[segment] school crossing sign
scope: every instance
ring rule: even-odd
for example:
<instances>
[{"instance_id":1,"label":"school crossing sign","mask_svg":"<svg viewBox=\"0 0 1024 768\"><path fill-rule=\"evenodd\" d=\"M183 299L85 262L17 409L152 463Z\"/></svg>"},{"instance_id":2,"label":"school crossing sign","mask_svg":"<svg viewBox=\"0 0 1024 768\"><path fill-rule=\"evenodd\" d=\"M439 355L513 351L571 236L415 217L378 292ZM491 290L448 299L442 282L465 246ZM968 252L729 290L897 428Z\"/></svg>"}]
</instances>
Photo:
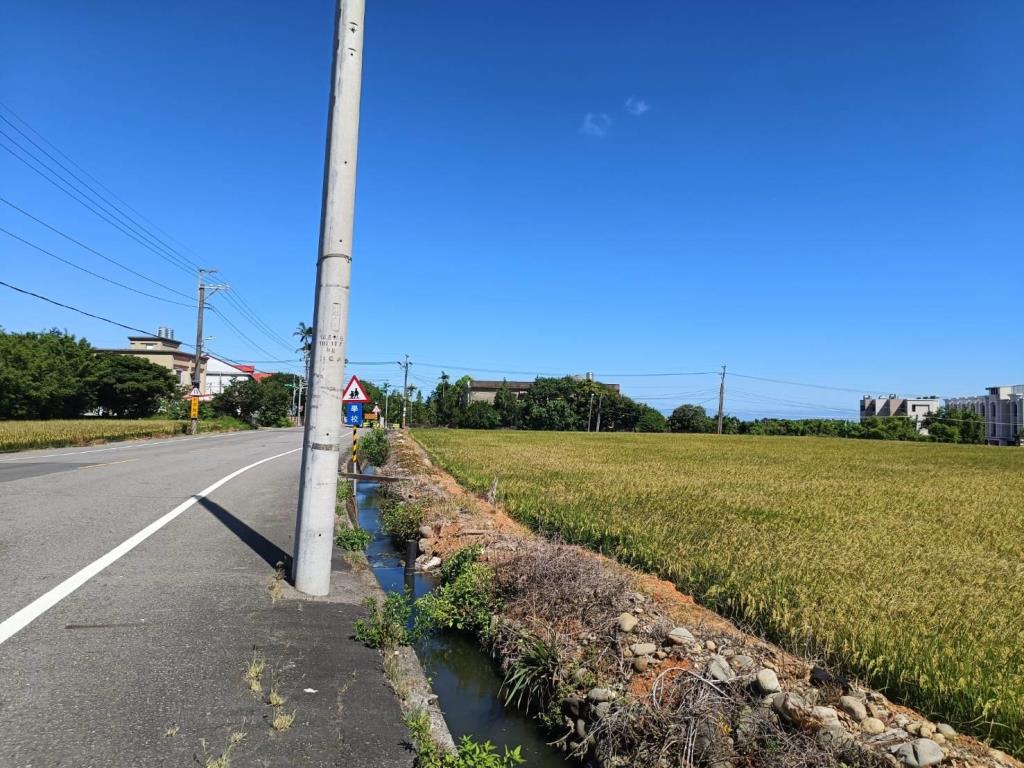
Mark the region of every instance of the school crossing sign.
<instances>
[{"instance_id":1,"label":"school crossing sign","mask_svg":"<svg viewBox=\"0 0 1024 768\"><path fill-rule=\"evenodd\" d=\"M367 396L366 392L361 383L354 374L344 390L343 399L343 403L358 403L363 404L371 402L371 398Z\"/></svg>"}]
</instances>

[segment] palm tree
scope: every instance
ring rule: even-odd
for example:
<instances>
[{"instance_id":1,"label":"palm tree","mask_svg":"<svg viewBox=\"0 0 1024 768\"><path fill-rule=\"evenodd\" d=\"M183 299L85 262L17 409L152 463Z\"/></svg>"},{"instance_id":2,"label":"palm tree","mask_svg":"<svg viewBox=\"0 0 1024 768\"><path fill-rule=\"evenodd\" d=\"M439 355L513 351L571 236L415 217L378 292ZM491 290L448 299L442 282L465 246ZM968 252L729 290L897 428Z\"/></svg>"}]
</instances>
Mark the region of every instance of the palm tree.
<instances>
[{"instance_id":1,"label":"palm tree","mask_svg":"<svg viewBox=\"0 0 1024 768\"><path fill-rule=\"evenodd\" d=\"M301 352L305 355L309 355L312 349L313 333L313 328L307 325L303 322L299 322L292 335L300 339L301 345L296 351Z\"/></svg>"}]
</instances>

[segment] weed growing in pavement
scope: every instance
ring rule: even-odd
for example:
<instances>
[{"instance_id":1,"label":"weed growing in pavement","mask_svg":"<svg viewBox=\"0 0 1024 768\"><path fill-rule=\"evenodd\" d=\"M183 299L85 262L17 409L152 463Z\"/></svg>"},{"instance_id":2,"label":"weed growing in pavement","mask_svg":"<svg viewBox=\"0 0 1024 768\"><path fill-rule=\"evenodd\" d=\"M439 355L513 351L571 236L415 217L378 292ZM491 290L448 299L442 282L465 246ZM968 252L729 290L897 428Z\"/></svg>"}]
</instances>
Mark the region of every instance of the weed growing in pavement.
<instances>
[{"instance_id":1,"label":"weed growing in pavement","mask_svg":"<svg viewBox=\"0 0 1024 768\"><path fill-rule=\"evenodd\" d=\"M276 731L284 731L289 729L293 724L296 716L297 710L293 710L291 714L280 711L276 713L271 723L272 728Z\"/></svg>"},{"instance_id":2,"label":"weed growing in pavement","mask_svg":"<svg viewBox=\"0 0 1024 768\"><path fill-rule=\"evenodd\" d=\"M166 729L165 733L165 737L170 738L176 736L179 731L179 726L175 725Z\"/></svg>"},{"instance_id":3,"label":"weed growing in pavement","mask_svg":"<svg viewBox=\"0 0 1024 768\"><path fill-rule=\"evenodd\" d=\"M287 701L285 697L281 696L275 688L272 688L268 696L267 703L272 707L277 708L283 706Z\"/></svg>"},{"instance_id":4,"label":"weed growing in pavement","mask_svg":"<svg viewBox=\"0 0 1024 768\"><path fill-rule=\"evenodd\" d=\"M250 692L257 695L262 693L262 676L266 666L266 662L264 658L261 654L254 650L253 657L246 665L244 673L244 678L248 685Z\"/></svg>"}]
</instances>

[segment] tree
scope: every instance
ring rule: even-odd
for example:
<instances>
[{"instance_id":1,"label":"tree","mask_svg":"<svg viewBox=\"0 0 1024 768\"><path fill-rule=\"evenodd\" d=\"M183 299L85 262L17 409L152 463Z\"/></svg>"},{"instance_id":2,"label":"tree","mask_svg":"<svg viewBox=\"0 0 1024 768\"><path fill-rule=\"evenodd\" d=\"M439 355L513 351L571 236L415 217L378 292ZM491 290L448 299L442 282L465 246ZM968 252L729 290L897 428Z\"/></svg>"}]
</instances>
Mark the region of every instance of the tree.
<instances>
[{"instance_id":1,"label":"tree","mask_svg":"<svg viewBox=\"0 0 1024 768\"><path fill-rule=\"evenodd\" d=\"M494 407L499 417L501 427L516 428L520 426L522 415L522 408L518 399L508 388L507 381L503 380L495 394Z\"/></svg>"},{"instance_id":2,"label":"tree","mask_svg":"<svg viewBox=\"0 0 1024 768\"><path fill-rule=\"evenodd\" d=\"M642 413L636 424L636 430L639 432L649 432L654 433L667 431L667 421L665 416L653 408L645 405Z\"/></svg>"},{"instance_id":3,"label":"tree","mask_svg":"<svg viewBox=\"0 0 1024 768\"><path fill-rule=\"evenodd\" d=\"M288 415L291 402L291 390L284 386L288 376L275 374L258 382L253 379L239 380L234 382L223 392L213 398L212 405L216 413L240 418L256 426L285 426L289 424Z\"/></svg>"},{"instance_id":4,"label":"tree","mask_svg":"<svg viewBox=\"0 0 1024 768\"><path fill-rule=\"evenodd\" d=\"M467 406L461 420L460 427L472 429L497 429L501 424L500 415L495 407L488 402L480 401L474 401Z\"/></svg>"},{"instance_id":5,"label":"tree","mask_svg":"<svg viewBox=\"0 0 1024 768\"><path fill-rule=\"evenodd\" d=\"M155 414L159 409L162 398L173 396L177 393L177 382L170 370L140 357L101 352L96 354L86 384L94 393L95 403L103 410L104 414L122 418L141 418Z\"/></svg>"},{"instance_id":6,"label":"tree","mask_svg":"<svg viewBox=\"0 0 1024 768\"><path fill-rule=\"evenodd\" d=\"M0 419L37 419L76 418L95 406L95 392L89 384L89 377L94 364L94 350L85 339L76 340L74 336L57 328L41 333L10 334L0 330Z\"/></svg>"},{"instance_id":7,"label":"tree","mask_svg":"<svg viewBox=\"0 0 1024 768\"><path fill-rule=\"evenodd\" d=\"M710 432L712 427L712 421L708 416L704 408L699 405L685 404L676 408L667 419L667 425L670 432L685 433L703 433Z\"/></svg>"},{"instance_id":8,"label":"tree","mask_svg":"<svg viewBox=\"0 0 1024 768\"><path fill-rule=\"evenodd\" d=\"M300 345L295 351L307 355L311 354L313 339L313 328L300 321L292 335L300 339Z\"/></svg>"},{"instance_id":9,"label":"tree","mask_svg":"<svg viewBox=\"0 0 1024 768\"><path fill-rule=\"evenodd\" d=\"M928 432L931 439L940 442L964 443L973 444L984 444L986 437L986 423L984 417L972 410L962 409L953 409L942 407L937 412L926 415L923 421L923 425Z\"/></svg>"}]
</instances>

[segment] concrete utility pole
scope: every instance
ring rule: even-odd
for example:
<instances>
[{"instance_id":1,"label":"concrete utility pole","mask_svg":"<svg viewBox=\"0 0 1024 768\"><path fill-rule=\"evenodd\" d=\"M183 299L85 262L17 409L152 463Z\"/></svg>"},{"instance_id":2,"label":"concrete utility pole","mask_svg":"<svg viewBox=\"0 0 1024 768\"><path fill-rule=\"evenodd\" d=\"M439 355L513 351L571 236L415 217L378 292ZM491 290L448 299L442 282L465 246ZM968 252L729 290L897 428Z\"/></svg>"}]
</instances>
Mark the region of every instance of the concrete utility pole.
<instances>
[{"instance_id":1,"label":"concrete utility pole","mask_svg":"<svg viewBox=\"0 0 1024 768\"><path fill-rule=\"evenodd\" d=\"M592 418L592 413L594 394L592 391L590 394L588 409L588 423L587 430L588 434L591 430Z\"/></svg>"},{"instance_id":2,"label":"concrete utility pole","mask_svg":"<svg viewBox=\"0 0 1024 768\"><path fill-rule=\"evenodd\" d=\"M410 365L409 357L406 353L404 363L400 361L398 364L404 368L403 400L402 403L402 420L401 425L404 430L407 425L407 409L409 389L408 382L409 367Z\"/></svg>"},{"instance_id":3,"label":"concrete utility pole","mask_svg":"<svg viewBox=\"0 0 1024 768\"><path fill-rule=\"evenodd\" d=\"M595 431L599 433L600 431L601 420L601 416L603 401L603 393L599 397L598 407L597 414L596 427Z\"/></svg>"},{"instance_id":4,"label":"concrete utility pole","mask_svg":"<svg viewBox=\"0 0 1024 768\"><path fill-rule=\"evenodd\" d=\"M719 397L719 403L717 415L717 434L721 435L723 432L724 410L725 392L725 387L726 365L723 364L721 373L721 377Z\"/></svg>"},{"instance_id":5,"label":"concrete utility pole","mask_svg":"<svg viewBox=\"0 0 1024 768\"><path fill-rule=\"evenodd\" d=\"M331 88L327 136L309 387L307 397L293 571L294 587L308 595L327 595L330 590L333 535L342 431L342 393L350 288L363 40L364 0L337 0Z\"/></svg>"},{"instance_id":6,"label":"concrete utility pole","mask_svg":"<svg viewBox=\"0 0 1024 768\"><path fill-rule=\"evenodd\" d=\"M201 395L200 387L202 378L201 371L204 338L203 331L204 312L207 288L211 295L219 290L223 290L227 286L219 285L206 285L205 277L218 271L217 269L207 269L199 268L197 282L197 327L194 362L191 378L192 392L199 390ZM198 418L191 418L190 427L190 434L196 435L198 431Z\"/></svg>"}]
</instances>

